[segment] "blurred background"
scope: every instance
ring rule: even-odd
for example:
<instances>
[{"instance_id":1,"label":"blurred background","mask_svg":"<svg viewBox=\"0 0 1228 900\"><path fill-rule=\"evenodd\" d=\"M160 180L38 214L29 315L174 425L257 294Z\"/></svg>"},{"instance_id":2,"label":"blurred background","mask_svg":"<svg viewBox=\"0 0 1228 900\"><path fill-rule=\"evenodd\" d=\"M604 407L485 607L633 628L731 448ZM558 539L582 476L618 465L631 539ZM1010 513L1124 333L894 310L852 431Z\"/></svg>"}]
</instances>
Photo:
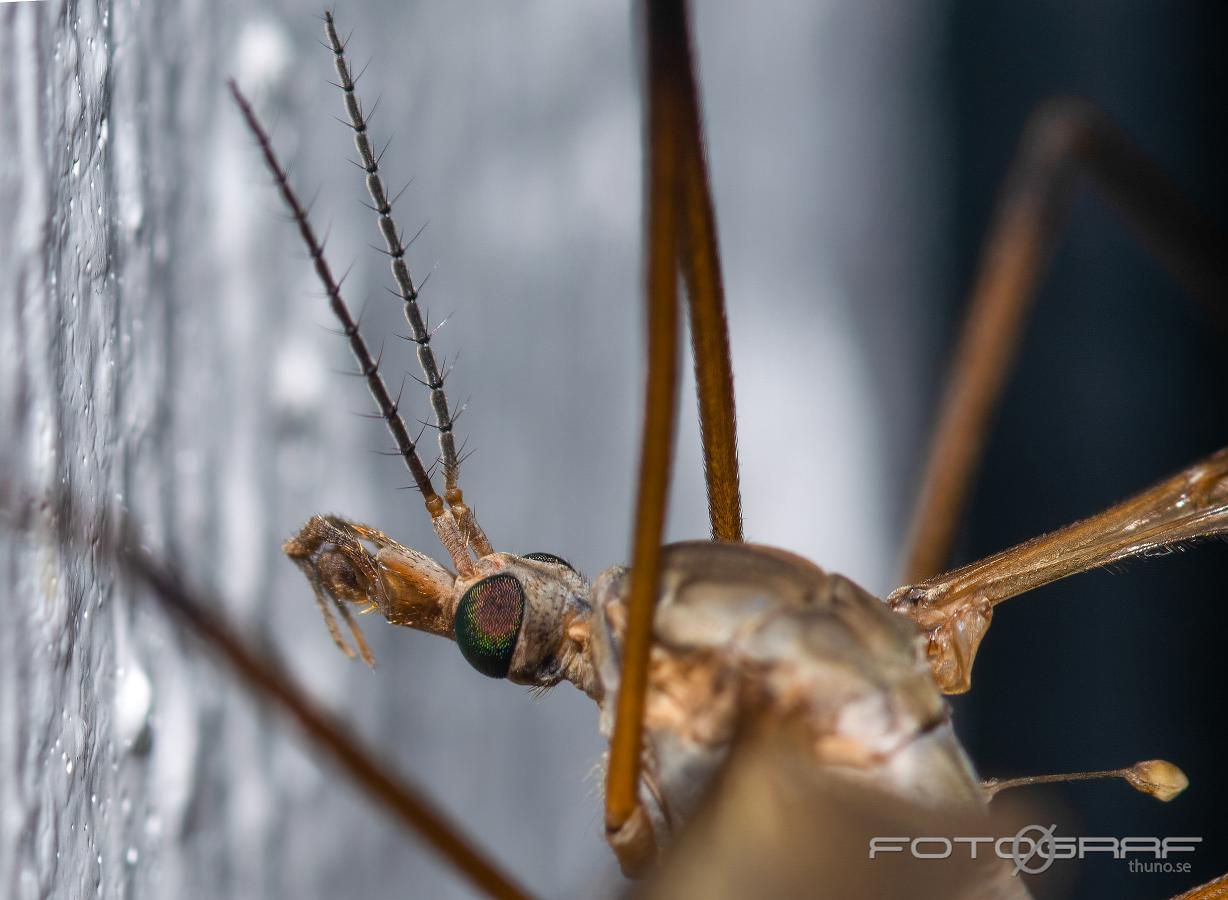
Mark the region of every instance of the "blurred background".
<instances>
[{"instance_id":1,"label":"blurred background","mask_svg":"<svg viewBox=\"0 0 1228 900\"><path fill-rule=\"evenodd\" d=\"M145 541L219 596L230 614L537 893L552 897L608 897L624 885L601 835L597 709L567 685L541 698L473 673L451 643L366 620L379 668L370 673L337 653L280 542L314 512L335 512L376 525L406 544L440 556L423 510L377 421L352 363L224 85L233 75L253 99L322 231L349 298L392 383L414 365L385 262L366 246L378 240L353 155L316 6L297 1L147 3L46 0L0 6L0 455L5 477L39 490L62 484L96 508L128 508L143 524ZM1220 4L1206 3L829 3L703 4L694 17L735 355L748 538L793 549L881 594L891 590L933 406L995 194L1029 112L1054 93L1085 95L1106 110L1219 222L1226 222ZM435 323L452 314L436 343L457 365L447 387L472 450L461 483L499 549L559 553L591 576L628 556L641 383L639 103L635 19L627 4L432 2L340 5L365 101L393 190L412 180L395 213L414 243L410 260ZM0 649L0 893L17 897L468 896L466 888L308 755L132 593L102 557L60 550L51 521L33 539L0 538L4 615ZM1184 553L1078 577L1003 606L980 655L973 694L956 702L958 727L983 774L1005 776L1115 766L1162 755L1186 768L1192 788L1168 806L1105 783L1047 792L1061 834L1203 836L1191 875L1130 874L1119 860L1056 868L1040 896L1166 896L1227 869L1224 755L1212 724L1223 709L1224 545L1214 542ZM968 561L1096 510L1225 444L1221 332L1182 294L1098 199L1077 200L999 417L955 561ZM685 385L669 531L673 540L707 533L691 384ZM414 418L429 412L410 381L405 407Z\"/></svg>"}]
</instances>

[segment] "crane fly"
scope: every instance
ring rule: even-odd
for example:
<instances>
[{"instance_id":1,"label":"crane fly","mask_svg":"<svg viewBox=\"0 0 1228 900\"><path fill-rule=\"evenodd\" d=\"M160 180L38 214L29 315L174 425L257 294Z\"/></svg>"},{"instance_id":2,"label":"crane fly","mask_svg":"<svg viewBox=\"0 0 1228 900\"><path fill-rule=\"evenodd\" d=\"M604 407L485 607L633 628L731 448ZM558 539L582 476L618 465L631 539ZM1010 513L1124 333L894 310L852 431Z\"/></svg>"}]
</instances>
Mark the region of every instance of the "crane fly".
<instances>
[{"instance_id":1,"label":"crane fly","mask_svg":"<svg viewBox=\"0 0 1228 900\"><path fill-rule=\"evenodd\" d=\"M354 80L334 19L326 13L325 32L366 185L431 400L443 479L441 497L348 309L320 245L259 121L236 85L231 88L297 225L337 319L419 490L452 569L368 526L333 516L314 516L283 548L305 574L335 642L349 655L373 661L351 609L376 610L390 622L454 639L465 659L482 674L543 688L568 680L597 701L611 746L606 783L606 835L627 874L642 874L692 811L748 708L807 720L807 739L820 766L850 770L917 803L983 803L982 790L950 727L950 713L938 694L968 691L974 659L998 603L1066 575L1228 529L1228 450L1219 452L1099 515L952 572L930 577L946 559L966 486L1031 291L1077 170L1089 172L1157 246L1180 278L1213 303L1222 298L1223 270L1213 256L1217 238L1132 145L1094 110L1071 102L1046 109L1028 134L1003 202L977 287L916 518L907 584L881 602L852 583L788 553L743 542L733 391L714 209L709 193L697 91L683 4L650 3L647 10L646 261L649 363L632 561L586 582L561 556L543 552L522 556L494 550L461 490L452 414ZM688 301L713 540L662 546L678 383L679 273Z\"/></svg>"},{"instance_id":2,"label":"crane fly","mask_svg":"<svg viewBox=\"0 0 1228 900\"><path fill-rule=\"evenodd\" d=\"M632 559L587 581L559 554L496 551L461 488L454 418L406 254L346 53L331 13L325 13L325 33L369 196L430 399L439 446L438 470L426 464L352 312L315 232L251 104L232 81L231 90L301 235L328 301L423 501L450 568L372 527L336 516L313 516L283 548L304 574L333 639L347 655L374 662L354 613L376 611L390 622L451 639L480 674L545 688L568 680L598 703L610 744L605 797L606 837L627 874L646 875L695 812L746 722L796 738L816 771L883 789L900 804L964 813L981 808L1004 783L982 785L957 739L942 695L970 689L973 665L998 603L1070 574L1228 530L1228 448L1212 454L1101 513L952 572L941 573L1027 307L1077 174L1087 174L1135 224L1181 281L1213 305L1224 301L1223 241L1113 125L1092 109L1070 101L1047 108L1028 132L994 224L935 435L910 543L907 583L882 599L796 555L744 541L736 445L736 420L715 212L708 186L700 107L684 2L646 3L645 227L648 365ZM395 816L415 829L478 886L496 896L522 896L523 892L411 787L399 782L296 688L252 651L164 567L123 539L111 551L228 660L245 682L287 709L312 738ZM663 531L673 452L682 321L679 275L688 301L712 539L664 546ZM1165 800L1185 786L1176 767L1156 762L1107 773ZM1003 891L1025 895L1018 881Z\"/></svg>"}]
</instances>

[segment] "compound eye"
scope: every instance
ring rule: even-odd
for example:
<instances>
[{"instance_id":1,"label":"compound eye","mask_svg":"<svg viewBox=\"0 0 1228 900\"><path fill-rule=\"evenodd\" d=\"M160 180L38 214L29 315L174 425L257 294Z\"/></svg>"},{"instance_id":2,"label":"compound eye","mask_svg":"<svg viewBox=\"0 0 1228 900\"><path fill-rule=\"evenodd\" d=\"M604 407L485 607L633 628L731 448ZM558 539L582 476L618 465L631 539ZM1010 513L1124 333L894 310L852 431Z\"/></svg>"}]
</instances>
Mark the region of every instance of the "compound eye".
<instances>
[{"instance_id":1,"label":"compound eye","mask_svg":"<svg viewBox=\"0 0 1228 900\"><path fill-rule=\"evenodd\" d=\"M463 656L479 672L493 678L505 678L510 667L524 613L525 597L522 586L514 576L504 573L491 576L472 585L462 597L455 618L455 631L456 641Z\"/></svg>"},{"instance_id":2,"label":"compound eye","mask_svg":"<svg viewBox=\"0 0 1228 900\"><path fill-rule=\"evenodd\" d=\"M574 572L577 570L566 560L556 555L543 552L535 552L533 553L525 554L523 558L536 561L560 565Z\"/></svg>"}]
</instances>

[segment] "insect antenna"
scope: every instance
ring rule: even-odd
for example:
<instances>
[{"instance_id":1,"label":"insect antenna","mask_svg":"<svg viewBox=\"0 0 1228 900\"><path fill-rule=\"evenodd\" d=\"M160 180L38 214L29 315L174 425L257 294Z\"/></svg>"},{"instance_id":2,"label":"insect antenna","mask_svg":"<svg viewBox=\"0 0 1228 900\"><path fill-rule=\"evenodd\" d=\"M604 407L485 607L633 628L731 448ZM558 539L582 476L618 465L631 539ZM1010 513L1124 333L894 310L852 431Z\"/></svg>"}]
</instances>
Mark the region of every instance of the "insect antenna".
<instances>
[{"instance_id":1,"label":"insect antenna","mask_svg":"<svg viewBox=\"0 0 1228 900\"><path fill-rule=\"evenodd\" d=\"M396 442L399 454L407 465L418 489L422 494L435 531L461 575L472 573L473 566L457 523L444 514L443 505L417 452L416 447L379 371L378 362L372 356L345 301L324 255L323 249L272 147L270 139L251 106L234 81L230 79L229 87L249 129L255 138L282 197L298 226L301 237L311 257L318 277L328 297L330 307L341 325L355 359L382 416Z\"/></svg>"},{"instance_id":2,"label":"insect antenna","mask_svg":"<svg viewBox=\"0 0 1228 900\"><path fill-rule=\"evenodd\" d=\"M444 496L465 540L479 557L491 554L492 548L471 510L465 503L459 483L459 461L453 430L455 419L451 412L443 387L443 381L431 344L433 333L426 325L418 302L419 290L415 285L405 259L407 246L391 215L392 206L379 168L380 156L374 152L369 135L368 119L356 94L355 84L346 55L345 44L340 38L331 11L325 11L324 16L327 43L333 53L338 80L362 169L366 174L365 183L377 216L377 224L384 241L398 295L403 303L405 317L411 332L411 339L417 346L417 355L430 396L438 437L445 489Z\"/></svg>"}]
</instances>

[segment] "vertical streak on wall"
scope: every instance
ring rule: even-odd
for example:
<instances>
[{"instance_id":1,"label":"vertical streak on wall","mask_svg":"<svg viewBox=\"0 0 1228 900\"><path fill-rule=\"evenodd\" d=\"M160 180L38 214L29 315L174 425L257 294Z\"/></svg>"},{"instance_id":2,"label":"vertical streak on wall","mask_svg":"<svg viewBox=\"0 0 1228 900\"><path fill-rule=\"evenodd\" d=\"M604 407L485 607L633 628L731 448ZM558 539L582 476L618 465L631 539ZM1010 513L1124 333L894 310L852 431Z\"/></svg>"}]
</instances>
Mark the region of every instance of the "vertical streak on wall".
<instances>
[{"instance_id":1,"label":"vertical streak on wall","mask_svg":"<svg viewBox=\"0 0 1228 900\"><path fill-rule=\"evenodd\" d=\"M96 535L113 525L113 511L127 508L144 527L143 540L205 583L218 583L213 567L231 572L240 561L218 543L225 455L241 422L221 413L217 381L231 358L254 358L247 333L228 343L214 339L213 309L182 301L201 297L184 282L201 277L202 199L194 178L212 100L202 68L212 63L210 35L194 4L139 6L83 1L13 5L0 11L0 39L3 43L0 186L0 299L4 478L35 492L67 489L89 513L90 521L64 522L42 509L30 534L0 543L6 588L0 683L0 764L5 772L0 830L0 893L14 897L228 893L244 860L257 853L265 830L234 828L231 784L250 789L227 746L236 739L256 747L249 713L233 714L234 701L209 679L157 616L133 606L127 586L92 548L65 550L60 542L66 533ZM245 809L260 808L261 791L247 790ZM248 582L235 596L259 596ZM241 850L248 835L257 837L247 855Z\"/></svg>"}]
</instances>

